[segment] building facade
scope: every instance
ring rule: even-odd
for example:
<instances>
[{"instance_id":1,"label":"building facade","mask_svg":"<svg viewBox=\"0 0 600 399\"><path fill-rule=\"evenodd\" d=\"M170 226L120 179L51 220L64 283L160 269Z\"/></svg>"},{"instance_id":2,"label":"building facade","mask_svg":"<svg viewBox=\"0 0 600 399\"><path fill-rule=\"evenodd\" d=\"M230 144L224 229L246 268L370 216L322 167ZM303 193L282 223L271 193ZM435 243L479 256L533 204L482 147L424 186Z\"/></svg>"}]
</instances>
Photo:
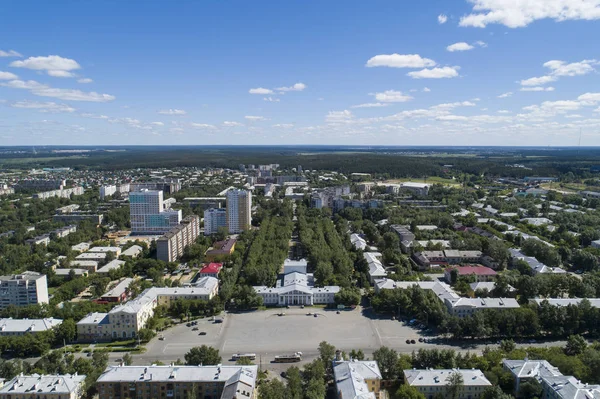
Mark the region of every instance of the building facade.
<instances>
[{"instance_id":1,"label":"building facade","mask_svg":"<svg viewBox=\"0 0 600 399\"><path fill-rule=\"evenodd\" d=\"M34 304L49 303L47 284L47 280L46 276L39 273L27 271L21 274L8 276L0 276L0 309L4 309L10 305L19 306L24 306Z\"/></svg>"},{"instance_id":2,"label":"building facade","mask_svg":"<svg viewBox=\"0 0 600 399\"><path fill-rule=\"evenodd\" d=\"M353 360L349 361L342 361L334 362L333 370L335 379L337 399L378 399L384 396L380 396L382 376L376 361L360 361Z\"/></svg>"},{"instance_id":3,"label":"building facade","mask_svg":"<svg viewBox=\"0 0 600 399\"><path fill-rule=\"evenodd\" d=\"M211 208L204 211L204 235L211 235L217 233L219 228L223 227L227 227L227 213L226 209L222 208Z\"/></svg>"},{"instance_id":4,"label":"building facade","mask_svg":"<svg viewBox=\"0 0 600 399\"><path fill-rule=\"evenodd\" d=\"M486 388L492 386L491 382L486 378L481 370L477 369L428 369L420 370L415 369L411 370L404 370L405 383L415 388L428 399L432 399L440 395L444 397L449 397L448 379L453 373L458 373L462 376L463 382L456 397L462 399L479 399Z\"/></svg>"},{"instance_id":5,"label":"building facade","mask_svg":"<svg viewBox=\"0 0 600 399\"><path fill-rule=\"evenodd\" d=\"M233 234L236 234L249 229L251 225L252 195L250 191L235 189L227 191L227 206L226 210L227 214L227 223L228 231Z\"/></svg>"},{"instance_id":6,"label":"building facade","mask_svg":"<svg viewBox=\"0 0 600 399\"><path fill-rule=\"evenodd\" d=\"M180 223L182 216L181 210L172 210L167 207L163 198L163 191L157 191L143 190L129 193L131 229L133 234L163 234L175 227Z\"/></svg>"},{"instance_id":7,"label":"building facade","mask_svg":"<svg viewBox=\"0 0 600 399\"><path fill-rule=\"evenodd\" d=\"M172 229L157 240L157 259L167 262L171 262L182 256L184 251L187 246L194 243L200 232L200 223L198 215L190 215L183 219L180 224Z\"/></svg>"},{"instance_id":8,"label":"building facade","mask_svg":"<svg viewBox=\"0 0 600 399\"><path fill-rule=\"evenodd\" d=\"M253 399L257 398L256 386L257 366L231 366L227 365L205 366L154 366L109 366L97 380L97 388L100 399L130 398L143 399L170 398L225 399Z\"/></svg>"}]
</instances>

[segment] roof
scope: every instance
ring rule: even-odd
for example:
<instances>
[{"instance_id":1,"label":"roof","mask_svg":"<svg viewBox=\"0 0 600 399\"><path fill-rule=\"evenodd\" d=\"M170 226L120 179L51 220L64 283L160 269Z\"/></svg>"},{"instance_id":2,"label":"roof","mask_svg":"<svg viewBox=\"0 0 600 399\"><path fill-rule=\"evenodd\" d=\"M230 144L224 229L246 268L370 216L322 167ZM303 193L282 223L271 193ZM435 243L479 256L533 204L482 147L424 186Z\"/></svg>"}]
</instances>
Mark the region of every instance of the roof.
<instances>
[{"instance_id":1,"label":"roof","mask_svg":"<svg viewBox=\"0 0 600 399\"><path fill-rule=\"evenodd\" d=\"M333 369L336 385L336 389L339 394L340 399L375 399L375 394L369 391L368 385L365 380L381 380L382 376L376 361L354 361L346 361L335 364Z\"/></svg>"},{"instance_id":2,"label":"roof","mask_svg":"<svg viewBox=\"0 0 600 399\"><path fill-rule=\"evenodd\" d=\"M410 386L422 386L426 387L433 386L446 386L447 382L446 379L453 373L457 372L461 374L463 378L463 386L492 386L491 382L486 378L481 370L477 369L444 369L438 370L430 369L418 370L414 369L412 370L404 370L405 380Z\"/></svg>"},{"instance_id":3,"label":"roof","mask_svg":"<svg viewBox=\"0 0 600 399\"><path fill-rule=\"evenodd\" d=\"M228 239L224 241L220 241L216 242L213 244L213 248L208 250L205 254L222 254L229 253L233 250L232 249L236 242L236 240L232 238L228 238Z\"/></svg>"},{"instance_id":4,"label":"roof","mask_svg":"<svg viewBox=\"0 0 600 399\"><path fill-rule=\"evenodd\" d=\"M3 276L0 276L0 280L6 281L9 280L37 280L42 278L46 278L46 276L42 274L35 272L30 271L26 271L20 274L19 274Z\"/></svg>"},{"instance_id":5,"label":"roof","mask_svg":"<svg viewBox=\"0 0 600 399\"><path fill-rule=\"evenodd\" d=\"M200 271L201 274L206 273L215 274L219 273L224 264L220 263L209 263L209 264L203 267Z\"/></svg>"},{"instance_id":6,"label":"roof","mask_svg":"<svg viewBox=\"0 0 600 399\"><path fill-rule=\"evenodd\" d=\"M473 291L480 290L487 290L491 292L495 287L496 283L494 282L475 282L470 284L470 286ZM508 285L508 291L512 291L516 290L512 286Z\"/></svg>"},{"instance_id":7,"label":"roof","mask_svg":"<svg viewBox=\"0 0 600 399\"><path fill-rule=\"evenodd\" d=\"M99 269L98 268L97 273L107 273L111 270L119 269L124 263L125 265L125 261L122 261L116 259L108 263Z\"/></svg>"},{"instance_id":8,"label":"roof","mask_svg":"<svg viewBox=\"0 0 600 399\"><path fill-rule=\"evenodd\" d=\"M151 381L155 382L159 381L170 382L223 382L229 384L241 379L247 383L251 382L253 388L257 374L257 366L243 366L227 365L205 366L156 366L108 366L97 381L98 383L115 382L147 382Z\"/></svg>"},{"instance_id":9,"label":"roof","mask_svg":"<svg viewBox=\"0 0 600 399\"><path fill-rule=\"evenodd\" d=\"M87 315L77 323L78 325L95 324L109 324L108 313L96 312L94 312Z\"/></svg>"},{"instance_id":10,"label":"roof","mask_svg":"<svg viewBox=\"0 0 600 399\"><path fill-rule=\"evenodd\" d=\"M104 253L111 252L120 253L121 250L120 247L104 246L100 247L99 245L98 247L94 247L89 249L88 252L93 253Z\"/></svg>"},{"instance_id":11,"label":"roof","mask_svg":"<svg viewBox=\"0 0 600 399\"><path fill-rule=\"evenodd\" d=\"M450 271L453 269L457 270L459 275L469 275L474 274L480 276L496 276L497 272L485 266L461 266L459 267L451 267L445 270Z\"/></svg>"},{"instance_id":12,"label":"roof","mask_svg":"<svg viewBox=\"0 0 600 399\"><path fill-rule=\"evenodd\" d=\"M63 320L51 318L37 319L22 319L2 318L0 321L0 334L15 333L32 333L49 330L61 324Z\"/></svg>"},{"instance_id":13,"label":"roof","mask_svg":"<svg viewBox=\"0 0 600 399\"><path fill-rule=\"evenodd\" d=\"M350 240L353 246L358 249L362 249L364 250L367 246L367 244L365 240L357 234L355 233L354 233L350 235Z\"/></svg>"},{"instance_id":14,"label":"roof","mask_svg":"<svg viewBox=\"0 0 600 399\"><path fill-rule=\"evenodd\" d=\"M122 280L110 290L101 296L103 297L101 298L112 297L119 297L124 294L127 290L129 286L133 281L135 279L131 278L125 278Z\"/></svg>"},{"instance_id":15,"label":"roof","mask_svg":"<svg viewBox=\"0 0 600 399\"><path fill-rule=\"evenodd\" d=\"M568 399L600 399L600 385L592 385L583 383L572 376L557 376L553 377L542 377L543 384L553 391L553 397Z\"/></svg>"},{"instance_id":16,"label":"roof","mask_svg":"<svg viewBox=\"0 0 600 399\"><path fill-rule=\"evenodd\" d=\"M531 300L539 305L541 305L546 300L550 305L557 306L579 305L583 298L536 298ZM584 298L590 302L591 306L596 308L600 308L600 298Z\"/></svg>"},{"instance_id":17,"label":"roof","mask_svg":"<svg viewBox=\"0 0 600 399\"><path fill-rule=\"evenodd\" d=\"M538 378L545 377L562 376L562 373L554 366L545 360L530 360L526 359L524 360L503 360L503 364L505 368L512 373L515 378Z\"/></svg>"},{"instance_id":18,"label":"roof","mask_svg":"<svg viewBox=\"0 0 600 399\"><path fill-rule=\"evenodd\" d=\"M448 303L454 308L461 307L465 308L484 309L499 309L520 308L520 306L516 299L512 298L459 298L457 299L446 299L446 303Z\"/></svg>"},{"instance_id":19,"label":"roof","mask_svg":"<svg viewBox=\"0 0 600 399\"><path fill-rule=\"evenodd\" d=\"M40 375L36 374L30 375L25 375L21 374L8 382L0 389L0 393L13 394L17 394L21 393L30 395L35 394L69 394L77 391L82 388L86 375L72 375Z\"/></svg>"},{"instance_id":20,"label":"roof","mask_svg":"<svg viewBox=\"0 0 600 399\"><path fill-rule=\"evenodd\" d=\"M135 256L139 254L143 249L141 246L137 245L134 245L125 250L120 254L123 256Z\"/></svg>"}]
</instances>

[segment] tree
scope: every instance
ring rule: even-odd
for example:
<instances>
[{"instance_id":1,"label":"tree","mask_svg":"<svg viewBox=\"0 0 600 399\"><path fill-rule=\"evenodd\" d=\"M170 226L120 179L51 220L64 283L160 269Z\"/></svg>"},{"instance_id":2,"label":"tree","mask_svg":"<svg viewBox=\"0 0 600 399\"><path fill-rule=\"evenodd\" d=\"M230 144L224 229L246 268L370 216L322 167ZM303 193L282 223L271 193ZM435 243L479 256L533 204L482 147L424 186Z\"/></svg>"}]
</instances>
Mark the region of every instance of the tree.
<instances>
[{"instance_id":1,"label":"tree","mask_svg":"<svg viewBox=\"0 0 600 399\"><path fill-rule=\"evenodd\" d=\"M578 355L584 352L587 347L587 343L585 339L580 335L570 335L567 340L565 348L565 352L567 355L574 356Z\"/></svg>"},{"instance_id":2,"label":"tree","mask_svg":"<svg viewBox=\"0 0 600 399\"><path fill-rule=\"evenodd\" d=\"M131 354L127 353L123 355L122 360L124 365L129 366L132 364L133 360Z\"/></svg>"},{"instance_id":3,"label":"tree","mask_svg":"<svg viewBox=\"0 0 600 399\"><path fill-rule=\"evenodd\" d=\"M300 371L297 367L293 366L287 370L287 394L285 397L289 399L303 399L303 393L302 380Z\"/></svg>"},{"instance_id":4,"label":"tree","mask_svg":"<svg viewBox=\"0 0 600 399\"><path fill-rule=\"evenodd\" d=\"M359 305L361 296L359 289L355 287L350 288L341 288L339 292L334 295L335 303L339 305L340 304L347 306Z\"/></svg>"},{"instance_id":5,"label":"tree","mask_svg":"<svg viewBox=\"0 0 600 399\"><path fill-rule=\"evenodd\" d=\"M143 328L138 331L138 338L139 338L141 342L149 342L156 334L155 332L147 328Z\"/></svg>"},{"instance_id":6,"label":"tree","mask_svg":"<svg viewBox=\"0 0 600 399\"><path fill-rule=\"evenodd\" d=\"M404 399L425 399L425 396L421 393L414 387L406 384L404 384L400 386L400 387L396 392L396 397Z\"/></svg>"},{"instance_id":7,"label":"tree","mask_svg":"<svg viewBox=\"0 0 600 399\"><path fill-rule=\"evenodd\" d=\"M76 337L77 333L77 328L76 324L73 319L65 319L56 329L56 340L58 344L62 344L64 342L69 342L73 341Z\"/></svg>"},{"instance_id":8,"label":"tree","mask_svg":"<svg viewBox=\"0 0 600 399\"><path fill-rule=\"evenodd\" d=\"M276 379L263 383L259 385L259 397L262 399L280 399L286 397L286 388L284 384L280 381Z\"/></svg>"},{"instance_id":9,"label":"tree","mask_svg":"<svg viewBox=\"0 0 600 399\"><path fill-rule=\"evenodd\" d=\"M398 379L399 370L397 369L398 361L398 356L396 351L387 347L383 346L376 350L373 354L373 358L378 363L383 379L388 380Z\"/></svg>"},{"instance_id":10,"label":"tree","mask_svg":"<svg viewBox=\"0 0 600 399\"><path fill-rule=\"evenodd\" d=\"M336 351L335 346L330 344L323 340L319 345L318 349L320 358L327 370L332 369L332 362L335 356Z\"/></svg>"},{"instance_id":11,"label":"tree","mask_svg":"<svg viewBox=\"0 0 600 399\"><path fill-rule=\"evenodd\" d=\"M365 359L365 356L363 351L361 350L363 349L356 350L352 349L350 353L350 358L352 359L361 360L361 361Z\"/></svg>"},{"instance_id":12,"label":"tree","mask_svg":"<svg viewBox=\"0 0 600 399\"><path fill-rule=\"evenodd\" d=\"M508 354L516 349L516 345L514 341L512 339L508 339L506 340L502 340L500 344L500 349L504 352Z\"/></svg>"},{"instance_id":13,"label":"tree","mask_svg":"<svg viewBox=\"0 0 600 399\"><path fill-rule=\"evenodd\" d=\"M511 395L504 393L500 387L496 385L488 387L483 391L481 398L482 399L514 399Z\"/></svg>"},{"instance_id":14,"label":"tree","mask_svg":"<svg viewBox=\"0 0 600 399\"><path fill-rule=\"evenodd\" d=\"M453 399L457 399L460 392L464 384L464 380L462 375L459 371L455 371L450 374L446 379L446 383L447 389L449 396Z\"/></svg>"},{"instance_id":15,"label":"tree","mask_svg":"<svg viewBox=\"0 0 600 399\"><path fill-rule=\"evenodd\" d=\"M525 383L520 384L519 391L519 396L524 399L540 398L542 393L542 386L537 380L533 379L529 379Z\"/></svg>"},{"instance_id":16,"label":"tree","mask_svg":"<svg viewBox=\"0 0 600 399\"><path fill-rule=\"evenodd\" d=\"M219 354L219 350L205 345L200 346L202 347L193 347L186 353L184 357L187 365L216 365L221 363L221 357Z\"/></svg>"}]
</instances>

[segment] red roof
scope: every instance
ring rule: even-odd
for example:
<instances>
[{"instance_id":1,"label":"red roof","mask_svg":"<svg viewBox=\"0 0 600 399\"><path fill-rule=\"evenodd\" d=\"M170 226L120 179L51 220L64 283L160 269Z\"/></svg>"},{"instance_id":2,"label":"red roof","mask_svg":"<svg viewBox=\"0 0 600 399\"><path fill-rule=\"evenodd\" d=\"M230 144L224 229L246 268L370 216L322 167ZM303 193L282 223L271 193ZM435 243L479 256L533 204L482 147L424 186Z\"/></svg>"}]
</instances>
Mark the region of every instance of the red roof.
<instances>
[{"instance_id":1,"label":"red roof","mask_svg":"<svg viewBox=\"0 0 600 399\"><path fill-rule=\"evenodd\" d=\"M217 274L219 273L223 265L222 263L209 263L209 264L203 267L200 271L200 273L204 273Z\"/></svg>"},{"instance_id":2,"label":"red roof","mask_svg":"<svg viewBox=\"0 0 600 399\"><path fill-rule=\"evenodd\" d=\"M468 275L472 274L479 275L487 275L494 276L498 274L495 271L490 268L483 266L465 266L461 267L457 267L453 268L458 270L459 275Z\"/></svg>"}]
</instances>

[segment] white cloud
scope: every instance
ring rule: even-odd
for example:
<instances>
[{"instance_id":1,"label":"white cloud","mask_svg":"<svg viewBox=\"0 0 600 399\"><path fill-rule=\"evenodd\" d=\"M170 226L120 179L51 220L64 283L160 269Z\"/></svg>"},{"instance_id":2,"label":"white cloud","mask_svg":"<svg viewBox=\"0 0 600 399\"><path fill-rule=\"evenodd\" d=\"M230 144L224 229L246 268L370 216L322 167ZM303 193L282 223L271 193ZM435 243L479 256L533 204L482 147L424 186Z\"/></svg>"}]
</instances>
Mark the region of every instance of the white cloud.
<instances>
[{"instance_id":1,"label":"white cloud","mask_svg":"<svg viewBox=\"0 0 600 399\"><path fill-rule=\"evenodd\" d=\"M466 51L474 49L474 46L471 45L465 42L458 42L451 45L447 46L446 50L450 52L462 51Z\"/></svg>"},{"instance_id":2,"label":"white cloud","mask_svg":"<svg viewBox=\"0 0 600 399\"><path fill-rule=\"evenodd\" d=\"M326 117L326 121L329 122L340 122L347 121L353 118L353 115L351 111L347 110L342 110L344 111L330 111Z\"/></svg>"},{"instance_id":3,"label":"white cloud","mask_svg":"<svg viewBox=\"0 0 600 399\"><path fill-rule=\"evenodd\" d=\"M163 110L159 110L158 112L159 114L168 115L186 115L186 111L185 110L177 109L165 109Z\"/></svg>"},{"instance_id":4,"label":"white cloud","mask_svg":"<svg viewBox=\"0 0 600 399\"><path fill-rule=\"evenodd\" d=\"M596 0L514 0L510 1L502 0L469 0L473 5L473 13L461 18L459 25L465 27L476 27L483 28L490 24L501 24L511 28L524 27L535 21L548 18L556 21L575 20L593 20L600 19L600 3Z\"/></svg>"},{"instance_id":5,"label":"white cloud","mask_svg":"<svg viewBox=\"0 0 600 399\"><path fill-rule=\"evenodd\" d=\"M498 96L498 98L507 98L512 96L514 94L511 92L508 92L504 93Z\"/></svg>"},{"instance_id":6,"label":"white cloud","mask_svg":"<svg viewBox=\"0 0 600 399\"><path fill-rule=\"evenodd\" d=\"M478 41L476 41L475 44L479 46L484 48L488 46L487 43L480 40Z\"/></svg>"},{"instance_id":7,"label":"white cloud","mask_svg":"<svg viewBox=\"0 0 600 399\"><path fill-rule=\"evenodd\" d=\"M243 124L238 122L230 121L224 121L223 124L224 126L229 127L238 127L243 126Z\"/></svg>"},{"instance_id":8,"label":"white cloud","mask_svg":"<svg viewBox=\"0 0 600 399\"><path fill-rule=\"evenodd\" d=\"M429 87L424 87L422 91L425 92L431 92L431 89L427 88Z\"/></svg>"},{"instance_id":9,"label":"white cloud","mask_svg":"<svg viewBox=\"0 0 600 399\"><path fill-rule=\"evenodd\" d=\"M509 114L512 112L508 110L500 110L496 112L499 112L497 113L504 114Z\"/></svg>"},{"instance_id":10,"label":"white cloud","mask_svg":"<svg viewBox=\"0 0 600 399\"><path fill-rule=\"evenodd\" d=\"M34 70L45 70L50 76L57 77L71 77L76 76L70 71L81 69L80 65L74 60L54 55L43 57L30 57L24 60L14 61L10 64L11 67L24 68Z\"/></svg>"},{"instance_id":11,"label":"white cloud","mask_svg":"<svg viewBox=\"0 0 600 399\"><path fill-rule=\"evenodd\" d=\"M399 91L387 90L388 91L378 93L374 93L375 99L380 102L405 102L409 101L413 99L413 97L406 95Z\"/></svg>"},{"instance_id":12,"label":"white cloud","mask_svg":"<svg viewBox=\"0 0 600 399\"><path fill-rule=\"evenodd\" d=\"M19 53L13 50L6 51L0 50L0 57L22 57L22 54Z\"/></svg>"},{"instance_id":13,"label":"white cloud","mask_svg":"<svg viewBox=\"0 0 600 399\"><path fill-rule=\"evenodd\" d=\"M458 65L453 67L445 67L429 69L424 69L420 71L410 72L407 75L415 79L429 79L452 78L458 76Z\"/></svg>"},{"instance_id":14,"label":"white cloud","mask_svg":"<svg viewBox=\"0 0 600 399\"><path fill-rule=\"evenodd\" d=\"M94 81L90 78L82 78L77 80L78 83L87 84L87 83L91 83Z\"/></svg>"},{"instance_id":15,"label":"white cloud","mask_svg":"<svg viewBox=\"0 0 600 399\"><path fill-rule=\"evenodd\" d=\"M275 102L280 102L280 99L275 97L266 97L262 99L264 100L262 101Z\"/></svg>"},{"instance_id":16,"label":"white cloud","mask_svg":"<svg viewBox=\"0 0 600 399\"><path fill-rule=\"evenodd\" d=\"M547 87L536 86L532 87L524 87L520 88L520 91L529 92L544 92L542 91L550 92L555 90L555 88L553 87Z\"/></svg>"},{"instance_id":17,"label":"white cloud","mask_svg":"<svg viewBox=\"0 0 600 399\"><path fill-rule=\"evenodd\" d=\"M262 121L266 120L266 118L262 116L245 116L245 120L246 119L250 121Z\"/></svg>"},{"instance_id":18,"label":"white cloud","mask_svg":"<svg viewBox=\"0 0 600 399\"><path fill-rule=\"evenodd\" d=\"M96 119L103 119L108 120L109 118L108 116L104 115L98 115L90 113L81 113L80 116L82 117Z\"/></svg>"},{"instance_id":19,"label":"white cloud","mask_svg":"<svg viewBox=\"0 0 600 399\"><path fill-rule=\"evenodd\" d=\"M437 18L439 24L443 24L447 22L448 18L445 14L439 14Z\"/></svg>"},{"instance_id":20,"label":"white cloud","mask_svg":"<svg viewBox=\"0 0 600 399\"><path fill-rule=\"evenodd\" d=\"M252 88L249 90L249 94L258 94L263 95L272 94L274 93L273 90L265 88L260 87L258 88Z\"/></svg>"},{"instance_id":21,"label":"white cloud","mask_svg":"<svg viewBox=\"0 0 600 399\"><path fill-rule=\"evenodd\" d=\"M582 118L582 115L576 114L569 114L564 116L566 118L572 119L581 118Z\"/></svg>"},{"instance_id":22,"label":"white cloud","mask_svg":"<svg viewBox=\"0 0 600 399\"><path fill-rule=\"evenodd\" d=\"M304 83L300 83L300 82L288 87L283 87L275 88L275 90L283 92L296 91L302 91L307 87ZM257 93L260 94L271 94L269 93Z\"/></svg>"},{"instance_id":23,"label":"white cloud","mask_svg":"<svg viewBox=\"0 0 600 399\"><path fill-rule=\"evenodd\" d=\"M216 126L210 124L200 123L191 123L191 126L196 128L207 129L216 129Z\"/></svg>"},{"instance_id":24,"label":"white cloud","mask_svg":"<svg viewBox=\"0 0 600 399\"><path fill-rule=\"evenodd\" d=\"M440 104L430 107L432 109L452 109L458 107L471 107L476 105L475 103L468 101L464 101L462 102L444 103Z\"/></svg>"},{"instance_id":25,"label":"white cloud","mask_svg":"<svg viewBox=\"0 0 600 399\"><path fill-rule=\"evenodd\" d=\"M151 125L158 126L164 126L164 123L162 122L151 122Z\"/></svg>"},{"instance_id":26,"label":"white cloud","mask_svg":"<svg viewBox=\"0 0 600 399\"><path fill-rule=\"evenodd\" d=\"M600 93L586 93L584 94L583 94L578 97L578 101L588 103L594 104L598 102L600 102Z\"/></svg>"},{"instance_id":27,"label":"white cloud","mask_svg":"<svg viewBox=\"0 0 600 399\"><path fill-rule=\"evenodd\" d=\"M554 81L558 80L559 77L568 76L576 76L585 75L595 71L593 66L599 63L595 60L584 60L579 62L567 63L565 61L555 60L550 60L542 65L550 70L550 74L548 75L521 80L520 84L524 86L541 86Z\"/></svg>"},{"instance_id":28,"label":"white cloud","mask_svg":"<svg viewBox=\"0 0 600 399\"><path fill-rule=\"evenodd\" d=\"M468 118L464 116L452 115L442 115L437 117L436 116L436 120L443 121L464 121L468 120Z\"/></svg>"},{"instance_id":29,"label":"white cloud","mask_svg":"<svg viewBox=\"0 0 600 399\"><path fill-rule=\"evenodd\" d=\"M423 58L417 54L407 54L403 55L395 53L393 54L387 54L377 55L368 60L366 64L367 67L382 67L405 68L419 68L432 67L436 65L436 62L427 58Z\"/></svg>"},{"instance_id":30,"label":"white cloud","mask_svg":"<svg viewBox=\"0 0 600 399\"><path fill-rule=\"evenodd\" d=\"M385 107L391 105L388 103L365 103L363 104L355 105L350 108L372 108Z\"/></svg>"},{"instance_id":31,"label":"white cloud","mask_svg":"<svg viewBox=\"0 0 600 399\"><path fill-rule=\"evenodd\" d=\"M32 80L27 81L17 80L13 80L0 84L2 86L13 88L30 90L31 93L38 96L58 98L63 100L76 101L101 102L107 102L112 101L117 97L107 94L102 94L95 92L83 92L79 90L54 88L44 85Z\"/></svg>"},{"instance_id":32,"label":"white cloud","mask_svg":"<svg viewBox=\"0 0 600 399\"><path fill-rule=\"evenodd\" d=\"M13 80L18 79L18 76L14 74L13 73L0 71L0 80Z\"/></svg>"},{"instance_id":33,"label":"white cloud","mask_svg":"<svg viewBox=\"0 0 600 399\"><path fill-rule=\"evenodd\" d=\"M275 124L271 127L280 128L286 129L291 128L295 126L293 124L285 123L283 124Z\"/></svg>"},{"instance_id":34,"label":"white cloud","mask_svg":"<svg viewBox=\"0 0 600 399\"><path fill-rule=\"evenodd\" d=\"M76 109L67 105L63 104L58 104L54 102L46 102L24 101L21 101L10 104L11 107L16 108L33 109L37 109L44 112L66 112L71 113L77 110Z\"/></svg>"},{"instance_id":35,"label":"white cloud","mask_svg":"<svg viewBox=\"0 0 600 399\"><path fill-rule=\"evenodd\" d=\"M520 84L524 86L535 86L544 85L546 84L557 80L557 78L553 76L543 76L539 77L535 77L523 80L520 81Z\"/></svg>"}]
</instances>

